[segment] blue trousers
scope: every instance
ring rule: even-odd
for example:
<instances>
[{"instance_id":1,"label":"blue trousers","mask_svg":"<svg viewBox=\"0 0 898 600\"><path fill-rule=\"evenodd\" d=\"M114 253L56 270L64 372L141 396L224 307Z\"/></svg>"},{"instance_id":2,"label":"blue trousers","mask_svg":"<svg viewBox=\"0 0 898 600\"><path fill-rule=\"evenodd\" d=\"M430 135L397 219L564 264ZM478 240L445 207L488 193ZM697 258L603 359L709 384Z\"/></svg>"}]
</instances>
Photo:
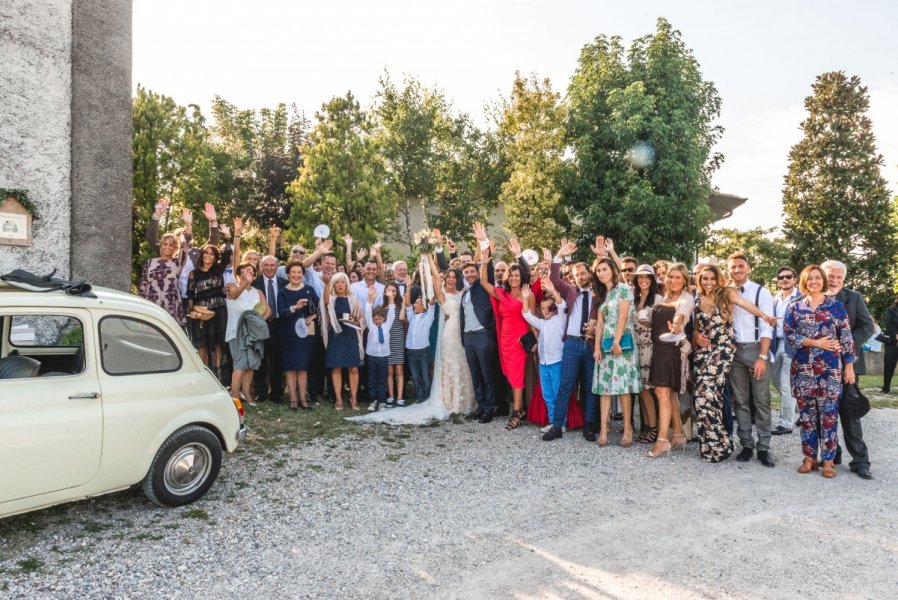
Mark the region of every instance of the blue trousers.
<instances>
[{"instance_id":1,"label":"blue trousers","mask_svg":"<svg viewBox=\"0 0 898 600\"><path fill-rule=\"evenodd\" d=\"M575 385L579 379L584 393L585 415L585 428L590 429L596 428L598 408L597 397L592 391L593 373L595 366L592 347L586 342L578 339L567 339L564 343L562 357L560 379L553 416L553 426L560 429L565 425L567 417L569 400Z\"/></svg>"},{"instance_id":2,"label":"blue trousers","mask_svg":"<svg viewBox=\"0 0 898 600\"><path fill-rule=\"evenodd\" d=\"M547 410L547 414L551 422L554 417L554 412L556 404L556 399L560 383L561 368L562 362L558 362L546 365L540 364L539 366L540 386Z\"/></svg>"},{"instance_id":3,"label":"blue trousers","mask_svg":"<svg viewBox=\"0 0 898 600\"><path fill-rule=\"evenodd\" d=\"M377 357L366 354L367 370L367 383L369 402L385 402L387 397L388 357Z\"/></svg>"},{"instance_id":4,"label":"blue trousers","mask_svg":"<svg viewBox=\"0 0 898 600\"><path fill-rule=\"evenodd\" d=\"M429 367L430 355L430 348L426 347L422 349L406 349L406 362L409 367L413 384L415 399L421 403L430 396L431 383Z\"/></svg>"}]
</instances>

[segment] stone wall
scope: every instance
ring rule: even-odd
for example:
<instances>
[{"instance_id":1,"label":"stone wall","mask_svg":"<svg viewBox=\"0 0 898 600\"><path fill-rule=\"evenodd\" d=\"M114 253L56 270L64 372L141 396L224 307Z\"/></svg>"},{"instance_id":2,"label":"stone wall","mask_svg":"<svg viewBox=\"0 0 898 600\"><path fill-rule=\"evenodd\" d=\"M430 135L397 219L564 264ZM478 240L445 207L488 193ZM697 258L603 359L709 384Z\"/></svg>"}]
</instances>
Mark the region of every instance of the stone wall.
<instances>
[{"instance_id":1,"label":"stone wall","mask_svg":"<svg viewBox=\"0 0 898 600\"><path fill-rule=\"evenodd\" d=\"M31 200L37 205L40 218L33 222L33 247L0 246L0 274L19 267L42 273L57 267L61 275L70 274L71 120L71 90L72 0L29 0L18 2L0 2L0 187L28 189Z\"/></svg>"},{"instance_id":2,"label":"stone wall","mask_svg":"<svg viewBox=\"0 0 898 600\"><path fill-rule=\"evenodd\" d=\"M0 187L27 189L40 214L33 224L32 247L0 246L0 274L19 267L42 274L56 268L58 276L89 279L94 284L127 290L130 286L132 179L131 134L131 0L0 0Z\"/></svg>"}]
</instances>

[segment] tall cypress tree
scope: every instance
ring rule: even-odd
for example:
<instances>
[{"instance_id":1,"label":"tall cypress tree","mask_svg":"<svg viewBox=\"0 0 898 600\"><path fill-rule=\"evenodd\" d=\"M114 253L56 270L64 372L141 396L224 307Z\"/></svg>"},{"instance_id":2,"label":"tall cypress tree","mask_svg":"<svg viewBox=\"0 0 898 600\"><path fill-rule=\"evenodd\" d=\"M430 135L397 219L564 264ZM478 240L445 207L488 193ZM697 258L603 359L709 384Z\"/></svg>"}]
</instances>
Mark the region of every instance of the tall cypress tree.
<instances>
[{"instance_id":1,"label":"tall cypress tree","mask_svg":"<svg viewBox=\"0 0 898 600\"><path fill-rule=\"evenodd\" d=\"M854 288L865 294L873 317L879 317L892 298L892 264L898 252L898 242L894 211L895 206L881 172L883 157L877 152L871 121L867 115L869 95L857 76L848 77L842 72L827 72L817 77L812 87L813 94L804 100L808 116L800 125L805 137L791 148L783 195L784 233L793 246L792 260L795 266L821 262L827 259L841 260L849 268L845 286Z\"/></svg>"}]
</instances>

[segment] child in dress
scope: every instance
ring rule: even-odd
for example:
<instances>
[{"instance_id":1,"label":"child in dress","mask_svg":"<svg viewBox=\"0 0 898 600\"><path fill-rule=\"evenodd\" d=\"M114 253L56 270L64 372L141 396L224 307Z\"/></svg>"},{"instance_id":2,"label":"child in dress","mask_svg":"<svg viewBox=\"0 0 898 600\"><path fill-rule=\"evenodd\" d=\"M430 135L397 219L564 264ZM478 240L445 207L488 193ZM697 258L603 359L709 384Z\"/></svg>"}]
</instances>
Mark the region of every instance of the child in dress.
<instances>
[{"instance_id":1,"label":"child in dress","mask_svg":"<svg viewBox=\"0 0 898 600\"><path fill-rule=\"evenodd\" d=\"M366 358L368 379L367 383L370 400L373 407L368 409L376 410L387 401L387 384L388 358L390 354L390 339L389 332L395 318L395 307L392 302L394 293L392 289L384 291L389 304L388 308L384 306L373 307L372 305L377 295L377 288L372 286L369 291L365 308L365 315L369 328L366 349Z\"/></svg>"},{"instance_id":2,"label":"child in dress","mask_svg":"<svg viewBox=\"0 0 898 600\"><path fill-rule=\"evenodd\" d=\"M406 358L412 377L416 402L423 402L429 397L431 385L430 364L430 333L435 315L435 308L433 298L426 305L419 287L414 287L415 300L412 300L413 286L407 286L403 305L405 309L400 317L408 322L406 341Z\"/></svg>"},{"instance_id":3,"label":"child in dress","mask_svg":"<svg viewBox=\"0 0 898 600\"><path fill-rule=\"evenodd\" d=\"M560 381L563 340L565 332L565 320L563 315L567 304L556 291L547 277L543 277L540 281L544 297L539 307L543 318L536 317L529 309L530 286L525 284L522 288L523 317L533 327L539 331L538 347L540 386L550 420L553 415ZM551 423L541 430L546 433L551 427Z\"/></svg>"}]
</instances>

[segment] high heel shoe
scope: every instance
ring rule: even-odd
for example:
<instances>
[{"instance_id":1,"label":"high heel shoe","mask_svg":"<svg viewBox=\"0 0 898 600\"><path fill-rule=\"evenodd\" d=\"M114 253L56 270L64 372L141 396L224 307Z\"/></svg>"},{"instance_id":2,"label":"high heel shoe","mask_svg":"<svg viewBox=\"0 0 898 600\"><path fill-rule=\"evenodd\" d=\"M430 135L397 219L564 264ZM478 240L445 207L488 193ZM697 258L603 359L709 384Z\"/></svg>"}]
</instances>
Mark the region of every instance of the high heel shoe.
<instances>
[{"instance_id":1,"label":"high heel shoe","mask_svg":"<svg viewBox=\"0 0 898 600\"><path fill-rule=\"evenodd\" d=\"M624 448L628 448L632 446L633 442L633 433L631 432L628 434L624 434L621 439L619 445Z\"/></svg>"},{"instance_id":2,"label":"high heel shoe","mask_svg":"<svg viewBox=\"0 0 898 600\"><path fill-rule=\"evenodd\" d=\"M650 427L642 434L638 437L636 441L643 444L652 444L657 440L657 436L658 432L657 427Z\"/></svg>"},{"instance_id":3,"label":"high heel shoe","mask_svg":"<svg viewBox=\"0 0 898 600\"><path fill-rule=\"evenodd\" d=\"M670 455L671 443L666 438L658 437L655 444L667 444L667 448L659 448L657 452L654 452L654 448L648 451L644 454L645 457L655 459L664 454Z\"/></svg>"},{"instance_id":4,"label":"high heel shoe","mask_svg":"<svg viewBox=\"0 0 898 600\"><path fill-rule=\"evenodd\" d=\"M601 434L597 441L598 446L603 447L607 446L608 442L608 437L607 432L602 434Z\"/></svg>"},{"instance_id":5,"label":"high heel shoe","mask_svg":"<svg viewBox=\"0 0 898 600\"><path fill-rule=\"evenodd\" d=\"M685 452L687 444L686 437L685 439L685 434L673 434L674 441L671 445L671 449L675 450L677 449L681 449ZM676 441L677 436L683 439L680 441Z\"/></svg>"}]
</instances>

